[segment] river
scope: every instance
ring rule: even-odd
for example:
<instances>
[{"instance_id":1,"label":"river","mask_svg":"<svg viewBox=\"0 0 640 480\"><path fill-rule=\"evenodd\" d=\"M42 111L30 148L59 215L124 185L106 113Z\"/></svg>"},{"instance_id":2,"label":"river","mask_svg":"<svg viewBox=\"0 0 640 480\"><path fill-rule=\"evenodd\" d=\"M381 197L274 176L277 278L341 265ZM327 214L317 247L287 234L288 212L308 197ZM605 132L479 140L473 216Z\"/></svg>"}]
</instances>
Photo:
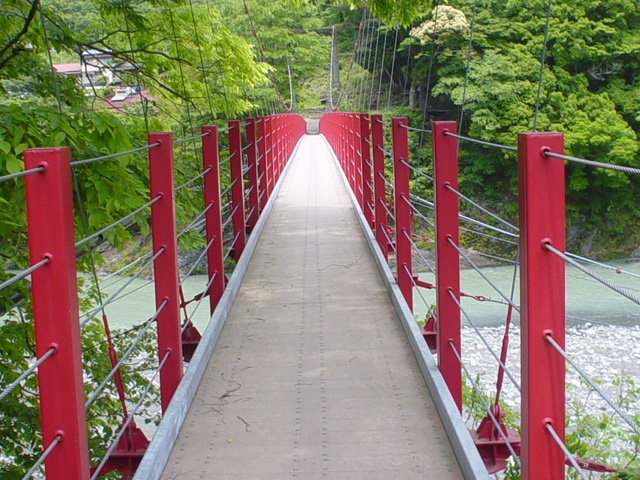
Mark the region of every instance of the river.
<instances>
[{"instance_id":1,"label":"river","mask_svg":"<svg viewBox=\"0 0 640 480\"><path fill-rule=\"evenodd\" d=\"M640 326L640 306L625 298L571 266L567 266L566 275L566 309L568 325L582 325L588 322L595 324L611 324L621 326ZM134 280L126 292L141 288L133 293L117 299L106 308L113 328L126 328L142 322L154 313L155 307L153 285L146 280ZM478 326L498 326L504 324L507 309L506 305L487 301L482 302L463 297L462 304L468 314ZM484 297L505 303L498 292L491 287L474 269L462 269L461 274L461 288L463 292ZM509 266L498 266L481 269L502 291L505 295L510 296L513 277L513 268ZM640 295L640 278L624 274L618 274L613 270L590 266L594 271L631 292ZM196 275L187 279L183 286L187 301L202 290L206 284L206 276ZM194 322L202 332L208 321L208 299L205 299L194 317ZM103 288L106 293L113 294L127 280L123 277L112 277L104 283ZM414 293L414 310L418 318L423 318L426 312L426 307L420 295ZM420 289L426 301L431 304L436 302L434 290ZM623 268L628 271L640 274L640 262L624 263ZM420 279L434 283L433 275L429 273L420 273ZM514 303L519 304L519 285L516 284ZM514 311L514 323L519 323L518 313ZM195 302L188 306L189 313L195 306ZM462 319L463 325L468 324L463 315Z\"/></svg>"}]
</instances>

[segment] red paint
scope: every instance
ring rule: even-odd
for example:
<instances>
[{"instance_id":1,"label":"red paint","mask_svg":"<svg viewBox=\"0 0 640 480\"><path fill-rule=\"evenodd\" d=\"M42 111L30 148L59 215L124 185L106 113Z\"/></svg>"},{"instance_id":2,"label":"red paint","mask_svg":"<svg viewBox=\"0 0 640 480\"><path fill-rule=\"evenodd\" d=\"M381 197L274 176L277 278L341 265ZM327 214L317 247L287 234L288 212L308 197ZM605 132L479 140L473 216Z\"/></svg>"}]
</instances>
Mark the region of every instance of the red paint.
<instances>
[{"instance_id":1,"label":"red paint","mask_svg":"<svg viewBox=\"0 0 640 480\"><path fill-rule=\"evenodd\" d=\"M172 136L170 132L149 133L149 144L159 142L160 146L149 149L150 187L151 200L161 195L161 199L151 206L151 217L153 248L154 255L164 248L164 251L154 260L154 270L156 309L160 309L163 303L167 302L157 316L158 350L159 362L165 357L166 353L170 353L160 373L161 399L162 412L165 412L183 375L182 360L181 331L179 310L177 244L176 225Z\"/></svg>"},{"instance_id":2,"label":"red paint","mask_svg":"<svg viewBox=\"0 0 640 480\"><path fill-rule=\"evenodd\" d=\"M362 177L363 199L363 212L370 229L374 229L375 223L374 217L372 169L370 131L370 122L368 114L362 114L360 125L360 139L362 163Z\"/></svg>"},{"instance_id":3,"label":"red paint","mask_svg":"<svg viewBox=\"0 0 640 480\"><path fill-rule=\"evenodd\" d=\"M219 150L217 126L202 126L202 133L210 132L207 136L203 137L202 145L203 157L203 170L209 170L204 177L204 192L205 206L214 205L205 213L206 227L206 245L213 241L207 254L208 277L210 282L214 275L209 291L210 313L212 314L217 306L225 288L223 257L223 245L221 212L222 204L220 196Z\"/></svg>"},{"instance_id":4,"label":"red paint","mask_svg":"<svg viewBox=\"0 0 640 480\"><path fill-rule=\"evenodd\" d=\"M361 140L362 118L362 114L355 114L354 117L353 133L352 137L354 152L355 171L354 188L354 194L362 212L364 213L365 209L364 200L364 161L363 146Z\"/></svg>"},{"instance_id":5,"label":"red paint","mask_svg":"<svg viewBox=\"0 0 640 480\"><path fill-rule=\"evenodd\" d=\"M231 182L234 182L231 188L231 208L233 228L233 234L232 238L236 241L233 247L233 258L238 261L244 249L246 242L245 209L244 194L244 181L242 159L241 130L240 121L232 119L229 123L229 133L230 163Z\"/></svg>"},{"instance_id":6,"label":"red paint","mask_svg":"<svg viewBox=\"0 0 640 480\"><path fill-rule=\"evenodd\" d=\"M444 121L432 123L433 148L436 251L436 291L438 346L438 359L439 367L456 404L461 412L462 407L461 366L449 342L452 342L457 352L462 356L460 334L460 310L449 292L459 301L460 292L459 254L449 240L459 246L459 198L446 185L458 190L458 162L457 141L454 137L445 135L445 131L456 133L456 122Z\"/></svg>"},{"instance_id":7,"label":"red paint","mask_svg":"<svg viewBox=\"0 0 640 480\"><path fill-rule=\"evenodd\" d=\"M543 247L546 241L559 251L565 252L565 190L563 161L543 156L543 146L556 153L564 154L564 139L562 133L528 133L519 135L518 142L521 275L520 280L521 303L522 407L522 479L527 480L555 480L564 479L565 456L546 429L546 419L550 419L552 426L563 442L565 437L565 359L545 340L545 332L551 332L555 341L563 348L565 344L565 261Z\"/></svg>"},{"instance_id":8,"label":"red paint","mask_svg":"<svg viewBox=\"0 0 640 480\"><path fill-rule=\"evenodd\" d=\"M387 200L386 194L385 169L384 138L382 115L371 115L371 126L372 138L374 195L375 229L376 239L384 257L388 261L389 242L385 234L388 230L387 225L387 214L384 206Z\"/></svg>"},{"instance_id":9,"label":"red paint","mask_svg":"<svg viewBox=\"0 0 640 480\"><path fill-rule=\"evenodd\" d=\"M402 127L409 125L406 117L392 119L392 122L395 208L396 228L395 236L396 244L397 278L398 285L409 308L413 311L412 253L412 246L410 241L412 230L412 211L410 207L410 172L407 165L409 161L407 128Z\"/></svg>"},{"instance_id":10,"label":"red paint","mask_svg":"<svg viewBox=\"0 0 640 480\"><path fill-rule=\"evenodd\" d=\"M266 117L259 117L257 121L258 139L257 138L258 156L258 162L257 160L258 168L259 189L258 196L259 196L260 212L264 209L268 200L268 178L269 173L267 167L265 127Z\"/></svg>"},{"instance_id":11,"label":"red paint","mask_svg":"<svg viewBox=\"0 0 640 480\"><path fill-rule=\"evenodd\" d=\"M248 118L246 128L247 155L248 159L248 187L250 190L247 207L248 211L247 224L247 228L249 232L253 230L258 220L260 212L260 208L258 198L259 193L258 172L256 140L256 120L253 118Z\"/></svg>"},{"instance_id":12,"label":"red paint","mask_svg":"<svg viewBox=\"0 0 640 480\"><path fill-rule=\"evenodd\" d=\"M32 273L32 295L36 350L36 355L39 359L55 344L56 352L41 364L37 371L40 397L40 415L44 450L52 443L61 431L63 437L45 461L46 478L55 479L84 480L89 478L89 466L86 419L78 305L70 158L68 147L60 148L30 149L24 150L25 168L32 169L45 165L45 170L41 173L29 175L25 179L29 250L31 265L36 264L46 256L50 258L50 262Z\"/></svg>"}]
</instances>

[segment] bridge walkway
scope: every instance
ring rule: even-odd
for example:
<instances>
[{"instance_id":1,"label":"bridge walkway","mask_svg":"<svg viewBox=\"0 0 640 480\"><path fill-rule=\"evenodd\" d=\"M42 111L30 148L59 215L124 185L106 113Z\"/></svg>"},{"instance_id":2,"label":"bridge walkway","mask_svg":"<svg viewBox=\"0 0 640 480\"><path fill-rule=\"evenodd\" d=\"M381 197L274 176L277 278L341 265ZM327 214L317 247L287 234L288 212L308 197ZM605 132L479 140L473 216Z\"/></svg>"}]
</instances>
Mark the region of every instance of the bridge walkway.
<instances>
[{"instance_id":1,"label":"bridge walkway","mask_svg":"<svg viewBox=\"0 0 640 480\"><path fill-rule=\"evenodd\" d=\"M306 136L297 150L229 315L161 478L166 479L320 479L459 479L463 477L424 380L365 239L327 144L320 136Z\"/></svg>"}]
</instances>

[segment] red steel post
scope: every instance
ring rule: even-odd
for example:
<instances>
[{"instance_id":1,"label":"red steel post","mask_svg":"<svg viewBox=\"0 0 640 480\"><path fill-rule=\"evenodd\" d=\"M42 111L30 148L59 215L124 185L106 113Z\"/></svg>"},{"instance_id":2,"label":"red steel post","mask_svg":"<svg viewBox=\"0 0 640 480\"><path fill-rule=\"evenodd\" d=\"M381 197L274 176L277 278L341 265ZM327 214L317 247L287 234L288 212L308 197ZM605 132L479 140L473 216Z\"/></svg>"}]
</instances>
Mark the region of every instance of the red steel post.
<instances>
[{"instance_id":1,"label":"red steel post","mask_svg":"<svg viewBox=\"0 0 640 480\"><path fill-rule=\"evenodd\" d=\"M202 133L210 133L202 140L203 162L203 171L208 171L204 177L204 189L205 207L212 206L205 214L206 226L206 245L211 244L207 253L208 276L211 283L209 291L210 313L214 312L224 291L225 283L223 259L223 238L221 212L222 204L220 192L219 151L217 126L202 126Z\"/></svg>"},{"instance_id":2,"label":"red steel post","mask_svg":"<svg viewBox=\"0 0 640 480\"><path fill-rule=\"evenodd\" d=\"M355 172L355 188L354 193L361 210L364 214L365 209L363 191L364 193L363 182L363 168L364 170L363 148L361 134L361 114L355 114L354 117L353 138L354 150Z\"/></svg>"},{"instance_id":3,"label":"red steel post","mask_svg":"<svg viewBox=\"0 0 640 480\"><path fill-rule=\"evenodd\" d=\"M522 478L526 480L559 480L565 478L564 454L545 427L550 424L563 442L565 438L565 360L545 338L549 334L564 349L565 342L565 261L544 247L547 243L561 252L565 252L565 190L563 161L544 156L544 148L563 155L564 141L562 133L525 133L518 136L521 279L521 310L522 420Z\"/></svg>"},{"instance_id":4,"label":"red steel post","mask_svg":"<svg viewBox=\"0 0 640 480\"><path fill-rule=\"evenodd\" d=\"M248 206L249 210L247 220L247 227L251 232L256 225L260 212L260 208L258 199L259 193L258 170L256 144L256 122L255 118L248 118L246 128L247 153L248 163L248 181L250 192L248 198Z\"/></svg>"},{"instance_id":5,"label":"red steel post","mask_svg":"<svg viewBox=\"0 0 640 480\"><path fill-rule=\"evenodd\" d=\"M349 139L351 158L351 180L352 190L357 199L358 193L358 184L357 180L358 176L358 153L356 150L356 130L359 128L355 125L358 125L357 115L353 113L350 118L349 127ZM361 204L360 200L358 203Z\"/></svg>"},{"instance_id":6,"label":"red steel post","mask_svg":"<svg viewBox=\"0 0 640 480\"><path fill-rule=\"evenodd\" d=\"M394 175L395 211L396 222L395 222L397 266L397 279L398 285L409 308L413 311L412 250L411 242L412 226L412 211L410 205L410 178L408 150L408 131L405 127L409 124L406 117L392 119Z\"/></svg>"},{"instance_id":7,"label":"red steel post","mask_svg":"<svg viewBox=\"0 0 640 480\"><path fill-rule=\"evenodd\" d=\"M258 141L257 139L258 153L258 162L259 184L259 194L260 211L263 210L268 200L268 172L266 160L266 146L265 127L266 117L259 117L257 121Z\"/></svg>"},{"instance_id":8,"label":"red steel post","mask_svg":"<svg viewBox=\"0 0 640 480\"><path fill-rule=\"evenodd\" d=\"M160 197L151 207L152 242L154 255L158 255L154 262L154 270L156 309L161 310L157 317L158 347L159 360L163 361L169 351L169 355L160 373L161 399L162 412L165 412L183 375L180 315L179 286L177 250L176 213L175 204L173 150L172 134L167 132L149 134L149 144L159 143L158 147L149 148L150 190L152 199Z\"/></svg>"},{"instance_id":9,"label":"red steel post","mask_svg":"<svg viewBox=\"0 0 640 480\"><path fill-rule=\"evenodd\" d=\"M386 200L385 164L383 124L382 115L371 115L372 144L374 177L374 192L375 202L374 206L375 218L375 229L376 239L384 257L388 262L389 241L387 237L387 214L385 210Z\"/></svg>"},{"instance_id":10,"label":"red steel post","mask_svg":"<svg viewBox=\"0 0 640 480\"><path fill-rule=\"evenodd\" d=\"M361 115L360 130L360 146L362 161L363 212L371 230L375 228L374 214L373 197L372 171L370 131L370 122L369 115L365 113Z\"/></svg>"},{"instance_id":11,"label":"red steel post","mask_svg":"<svg viewBox=\"0 0 640 480\"><path fill-rule=\"evenodd\" d=\"M265 150L267 162L268 176L268 200L271 196L276 182L275 176L274 165L273 135L273 117L272 115L266 118L265 128L266 142L266 150Z\"/></svg>"},{"instance_id":12,"label":"red steel post","mask_svg":"<svg viewBox=\"0 0 640 480\"><path fill-rule=\"evenodd\" d=\"M241 133L241 125L239 120L229 120L229 127L230 168L232 186L231 189L231 209L233 228L233 241L235 242L233 246L234 258L238 261L244 249L246 242L245 208L244 195L244 182L242 158Z\"/></svg>"},{"instance_id":13,"label":"red steel post","mask_svg":"<svg viewBox=\"0 0 640 480\"><path fill-rule=\"evenodd\" d=\"M460 411L462 407L462 387L461 366L450 343L451 341L456 351L461 355L460 324L460 309L451 295L460 301L460 290L459 253L450 242L459 245L459 197L446 186L458 189L458 163L457 140L444 132L456 133L456 121L439 121L432 124L434 176L435 221L436 251L436 291L438 346L438 358L439 366L445 381Z\"/></svg>"},{"instance_id":14,"label":"red steel post","mask_svg":"<svg viewBox=\"0 0 640 480\"><path fill-rule=\"evenodd\" d=\"M32 273L32 297L35 335L36 355L39 359L53 348L55 352L38 367L38 381L40 397L40 415L44 450L61 437L45 461L46 476L50 479L85 480L89 478L89 462L77 288L70 154L67 147L28 150L24 151L25 169L45 167L41 173L29 175L25 180L29 252L32 265L48 258L49 262Z\"/></svg>"}]
</instances>

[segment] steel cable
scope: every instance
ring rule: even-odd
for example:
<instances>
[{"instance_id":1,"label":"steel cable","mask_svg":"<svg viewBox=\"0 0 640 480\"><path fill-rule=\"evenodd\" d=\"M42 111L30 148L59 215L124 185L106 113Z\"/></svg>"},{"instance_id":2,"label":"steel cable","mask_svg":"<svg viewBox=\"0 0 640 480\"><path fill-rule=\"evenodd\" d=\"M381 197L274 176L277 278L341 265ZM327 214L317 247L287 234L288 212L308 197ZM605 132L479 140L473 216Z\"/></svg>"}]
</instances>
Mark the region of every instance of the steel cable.
<instances>
[{"instance_id":1,"label":"steel cable","mask_svg":"<svg viewBox=\"0 0 640 480\"><path fill-rule=\"evenodd\" d=\"M28 472L22 477L22 480L26 480L32 477L33 475L39 468L57 445L59 443L62 441L62 436L58 434L49 446L38 459Z\"/></svg>"},{"instance_id":2,"label":"steel cable","mask_svg":"<svg viewBox=\"0 0 640 480\"><path fill-rule=\"evenodd\" d=\"M30 267L22 271L16 275L5 281L0 284L0 291L13 284L27 277L42 267L46 265L50 262L50 257L46 257L41 260Z\"/></svg>"},{"instance_id":3,"label":"steel cable","mask_svg":"<svg viewBox=\"0 0 640 480\"><path fill-rule=\"evenodd\" d=\"M151 149L152 148L160 146L162 144L159 142L154 142L154 143L124 151L91 158L87 159L74 161L69 164L73 167L75 167L104 160L116 158L127 155Z\"/></svg>"},{"instance_id":4,"label":"steel cable","mask_svg":"<svg viewBox=\"0 0 640 480\"><path fill-rule=\"evenodd\" d=\"M519 228L514 225L496 214L493 213L484 207L463 194L449 184L445 184L445 188L446 188L452 192L458 197L463 199L484 213L506 226L512 229L517 232L519 232Z\"/></svg>"},{"instance_id":5,"label":"steel cable","mask_svg":"<svg viewBox=\"0 0 640 480\"><path fill-rule=\"evenodd\" d=\"M511 300L504 293L494 282L490 280L487 276L464 252L452 239L448 237L447 240L458 252L477 273L479 273L482 278L510 305L517 311L520 312L520 308Z\"/></svg>"},{"instance_id":6,"label":"steel cable","mask_svg":"<svg viewBox=\"0 0 640 480\"><path fill-rule=\"evenodd\" d=\"M212 167L209 167L202 172L189 180L178 186L174 188L176 192L184 188L202 178L208 173L212 171Z\"/></svg>"},{"instance_id":7,"label":"steel cable","mask_svg":"<svg viewBox=\"0 0 640 480\"><path fill-rule=\"evenodd\" d=\"M44 355L38 359L30 366L18 377L12 382L4 388L0 394L0 401L3 399L21 383L25 379L30 375L48 358L55 353L56 349L54 347L50 347Z\"/></svg>"},{"instance_id":8,"label":"steel cable","mask_svg":"<svg viewBox=\"0 0 640 480\"><path fill-rule=\"evenodd\" d=\"M608 280L597 273L585 267L565 254L556 249L547 242L544 247L561 258L566 262L570 264L614 291L637 304L640 305L640 298Z\"/></svg>"},{"instance_id":9,"label":"steel cable","mask_svg":"<svg viewBox=\"0 0 640 480\"><path fill-rule=\"evenodd\" d=\"M635 432L636 434L640 435L640 427L606 395L598 385L594 382L592 378L583 371L571 358L567 353L555 340L551 334L546 334L545 338L563 357L593 389Z\"/></svg>"},{"instance_id":10,"label":"steel cable","mask_svg":"<svg viewBox=\"0 0 640 480\"><path fill-rule=\"evenodd\" d=\"M210 248L216 239L215 235L210 240L201 254L197 258L190 269L184 277L179 281L179 286L182 286L185 281L189 278L195 269L200 263L204 257L208 252Z\"/></svg>"},{"instance_id":11,"label":"steel cable","mask_svg":"<svg viewBox=\"0 0 640 480\"><path fill-rule=\"evenodd\" d=\"M504 441L512 456L515 462L521 467L521 462L518 456L515 452L507 437L504 433L502 427L487 404L480 389L472 379L471 375L460 355L457 351L453 342L449 339L449 344L463 369L472 386L490 418L496 427L496 429Z\"/></svg>"},{"instance_id":12,"label":"steel cable","mask_svg":"<svg viewBox=\"0 0 640 480\"><path fill-rule=\"evenodd\" d=\"M413 285L423 302L427 309L428 313L430 317L435 318L435 316L432 310L430 305L426 300L423 295L415 280L411 274L406 264L402 264L406 272L409 276L411 280Z\"/></svg>"},{"instance_id":13,"label":"steel cable","mask_svg":"<svg viewBox=\"0 0 640 480\"><path fill-rule=\"evenodd\" d=\"M491 354L509 378L518 391L521 392L521 387L519 383L515 378L490 345L475 323L471 318L466 311L462 306L460 301L456 297L453 293L451 289L448 289L448 294L454 301L467 320Z\"/></svg>"},{"instance_id":14,"label":"steel cable","mask_svg":"<svg viewBox=\"0 0 640 480\"><path fill-rule=\"evenodd\" d=\"M555 431L550 423L546 423L545 427L559 447L560 447L563 452L565 456L576 470L583 480L588 480L588 478L582 470L573 455L571 454L566 446Z\"/></svg>"},{"instance_id":15,"label":"steel cable","mask_svg":"<svg viewBox=\"0 0 640 480\"><path fill-rule=\"evenodd\" d=\"M95 480L101 473L101 471L124 433L148 394L155 380L163 367L171 352L172 351L167 351L159 365L154 372L147 385L142 393L140 398L131 411L126 421L123 423L119 432L112 441L103 458L96 468L93 475L91 476L90 480Z\"/></svg>"},{"instance_id":16,"label":"steel cable","mask_svg":"<svg viewBox=\"0 0 640 480\"><path fill-rule=\"evenodd\" d=\"M75 248L79 247L109 231L119 225L132 218L161 199L163 194L159 194L153 199L145 204L134 211L105 227L82 239L75 243Z\"/></svg>"},{"instance_id":17,"label":"steel cable","mask_svg":"<svg viewBox=\"0 0 640 480\"><path fill-rule=\"evenodd\" d=\"M611 164L589 160L573 156L565 155L552 152L548 150L544 150L544 153L546 156L560 159L595 167L607 169L636 175L640 174L640 169L621 165Z\"/></svg>"},{"instance_id":18,"label":"steel cable","mask_svg":"<svg viewBox=\"0 0 640 480\"><path fill-rule=\"evenodd\" d=\"M121 357L116 364L106 376L101 383L91 394L85 402L85 409L88 409L93 403L105 387L108 382L114 377L119 370L120 367L129 357L135 348L140 342L143 336L160 314L168 302L169 300L165 299L152 317L151 317L144 323L142 328L129 347Z\"/></svg>"},{"instance_id":19,"label":"steel cable","mask_svg":"<svg viewBox=\"0 0 640 480\"><path fill-rule=\"evenodd\" d=\"M35 173L39 173L43 172L45 168L42 166L34 168L2 176L0 176L0 183L13 179L28 176Z\"/></svg>"},{"instance_id":20,"label":"steel cable","mask_svg":"<svg viewBox=\"0 0 640 480\"><path fill-rule=\"evenodd\" d=\"M150 266L154 262L157 257L165 251L165 247L161 247L156 254L151 257L133 276L128 279L126 283L110 296L107 300L102 302L80 321L80 326L83 327L109 304L113 302L118 296L123 291L136 279L140 276L140 274Z\"/></svg>"}]
</instances>

